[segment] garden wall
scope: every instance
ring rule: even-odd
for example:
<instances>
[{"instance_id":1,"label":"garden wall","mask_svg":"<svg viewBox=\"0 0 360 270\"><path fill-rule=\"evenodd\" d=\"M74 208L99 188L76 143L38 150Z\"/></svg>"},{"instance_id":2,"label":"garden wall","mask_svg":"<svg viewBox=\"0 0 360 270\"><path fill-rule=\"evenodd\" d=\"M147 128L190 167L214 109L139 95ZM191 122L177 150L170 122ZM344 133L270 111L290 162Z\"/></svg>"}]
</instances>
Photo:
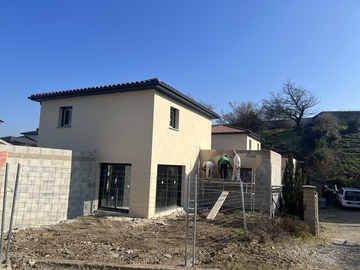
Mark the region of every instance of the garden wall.
<instances>
[{"instance_id":1,"label":"garden wall","mask_svg":"<svg viewBox=\"0 0 360 270\"><path fill-rule=\"evenodd\" d=\"M10 223L10 217L14 195L16 178L18 177L18 186L14 211L13 228L23 228L29 226L41 225L54 223L84 215L90 214L97 208L96 193L97 157L96 153L84 152L79 152L68 150L7 145L0 145L0 156L7 157L2 167L0 163L0 185L1 189L0 198L1 207L0 212L2 217L4 201L5 201L4 230L7 231ZM7 178L7 183L5 191L4 185Z\"/></svg>"}]
</instances>

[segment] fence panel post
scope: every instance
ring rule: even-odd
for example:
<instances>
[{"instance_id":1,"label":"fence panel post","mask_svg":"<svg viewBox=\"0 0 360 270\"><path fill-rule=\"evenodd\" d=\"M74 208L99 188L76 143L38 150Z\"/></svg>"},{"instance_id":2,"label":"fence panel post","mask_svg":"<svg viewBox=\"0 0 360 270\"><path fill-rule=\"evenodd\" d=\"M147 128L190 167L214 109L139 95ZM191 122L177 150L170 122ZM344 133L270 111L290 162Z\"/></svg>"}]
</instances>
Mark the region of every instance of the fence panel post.
<instances>
[{"instance_id":1,"label":"fence panel post","mask_svg":"<svg viewBox=\"0 0 360 270\"><path fill-rule=\"evenodd\" d=\"M316 186L304 185L303 188L304 203L306 205L304 213L304 219L305 223L309 225L311 233L315 236L319 236L319 221L318 200L318 194L316 191Z\"/></svg>"},{"instance_id":2,"label":"fence panel post","mask_svg":"<svg viewBox=\"0 0 360 270\"><path fill-rule=\"evenodd\" d=\"M245 207L244 194L243 185L243 181L240 180L241 194L242 200L243 216L243 222L245 237L247 236L247 229L246 214Z\"/></svg>"},{"instance_id":3,"label":"fence panel post","mask_svg":"<svg viewBox=\"0 0 360 270\"><path fill-rule=\"evenodd\" d=\"M18 164L16 176L15 186L14 191L12 208L10 217L10 221L9 228L7 244L5 260L6 265L8 265L9 261L9 254L11 238L12 231L13 225L13 221L14 217L16 200L18 187L19 183L19 177L21 165L19 164Z\"/></svg>"},{"instance_id":4,"label":"fence panel post","mask_svg":"<svg viewBox=\"0 0 360 270\"><path fill-rule=\"evenodd\" d=\"M4 188L3 205L2 216L1 227L0 246L0 253L1 265L3 261L2 255L3 249L4 231L6 211L6 202L7 192L8 174L8 163L6 163L5 168L5 175Z\"/></svg>"},{"instance_id":5,"label":"fence panel post","mask_svg":"<svg viewBox=\"0 0 360 270\"><path fill-rule=\"evenodd\" d=\"M189 175L188 180L187 185L188 183L187 192L187 200L186 223L186 229L185 252L185 264L183 265L187 266L188 260L188 252L190 229L192 229L192 266L195 266L196 240L196 232L197 206L198 202L197 201L197 175L195 175L194 184L193 188L191 185L191 179Z\"/></svg>"}]
</instances>

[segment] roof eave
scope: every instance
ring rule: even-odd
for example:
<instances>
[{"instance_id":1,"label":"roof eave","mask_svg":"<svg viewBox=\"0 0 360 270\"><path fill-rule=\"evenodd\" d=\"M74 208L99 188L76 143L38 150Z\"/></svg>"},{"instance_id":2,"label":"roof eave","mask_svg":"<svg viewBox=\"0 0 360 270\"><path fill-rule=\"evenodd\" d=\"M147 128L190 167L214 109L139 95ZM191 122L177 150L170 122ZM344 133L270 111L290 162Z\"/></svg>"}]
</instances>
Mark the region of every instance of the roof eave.
<instances>
[{"instance_id":1,"label":"roof eave","mask_svg":"<svg viewBox=\"0 0 360 270\"><path fill-rule=\"evenodd\" d=\"M67 91L62 91L41 95L33 95L27 98L31 100L40 102L42 101L58 99L93 95L107 94L116 93L120 90L123 92L145 90L149 89L149 86L156 86L157 82L146 82L141 84L134 84L114 85L102 87L97 87L71 90Z\"/></svg>"},{"instance_id":2,"label":"roof eave","mask_svg":"<svg viewBox=\"0 0 360 270\"><path fill-rule=\"evenodd\" d=\"M201 104L190 98L178 91L174 88L163 82L158 79L153 79L151 80L143 81L140 83L131 83L115 85L108 86L102 87L97 87L65 91L61 91L42 95L33 95L27 98L31 99L29 100L40 102L50 100L68 98L84 96L106 94L117 93L122 92L137 91L153 89L157 90L197 110L202 112L205 115L211 119L218 119L221 117L219 115Z\"/></svg>"},{"instance_id":3,"label":"roof eave","mask_svg":"<svg viewBox=\"0 0 360 270\"><path fill-rule=\"evenodd\" d=\"M219 115L201 104L192 99L185 95L168 85L160 81L158 85L155 89L159 91L164 93L169 96L184 103L190 107L194 108L201 111L210 118L213 119L219 119L220 117Z\"/></svg>"}]
</instances>

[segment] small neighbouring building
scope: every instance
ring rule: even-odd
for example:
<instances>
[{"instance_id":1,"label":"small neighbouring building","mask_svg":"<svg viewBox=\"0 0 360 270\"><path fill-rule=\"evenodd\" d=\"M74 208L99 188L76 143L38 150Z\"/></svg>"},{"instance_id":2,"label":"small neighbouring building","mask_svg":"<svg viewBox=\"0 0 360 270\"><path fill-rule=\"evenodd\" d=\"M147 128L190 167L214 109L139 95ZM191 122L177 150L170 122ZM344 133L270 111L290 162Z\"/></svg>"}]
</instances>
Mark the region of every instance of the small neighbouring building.
<instances>
[{"instance_id":1,"label":"small neighbouring building","mask_svg":"<svg viewBox=\"0 0 360 270\"><path fill-rule=\"evenodd\" d=\"M29 99L40 103L41 107L37 146L43 148L51 148L96 153L97 166L96 171L97 179L94 197L97 198L93 205L94 209L118 212L137 217L151 217L167 213L185 205L185 188L187 176L196 173L196 167L200 149L211 149L212 120L219 118L219 115L158 79L140 81L104 86L39 93L31 95Z\"/></svg>"},{"instance_id":2,"label":"small neighbouring building","mask_svg":"<svg viewBox=\"0 0 360 270\"><path fill-rule=\"evenodd\" d=\"M227 124L212 125L212 138L211 149L231 149L254 150L261 150L261 141L264 140L260 136L253 132L247 129L241 128L233 125Z\"/></svg>"}]
</instances>

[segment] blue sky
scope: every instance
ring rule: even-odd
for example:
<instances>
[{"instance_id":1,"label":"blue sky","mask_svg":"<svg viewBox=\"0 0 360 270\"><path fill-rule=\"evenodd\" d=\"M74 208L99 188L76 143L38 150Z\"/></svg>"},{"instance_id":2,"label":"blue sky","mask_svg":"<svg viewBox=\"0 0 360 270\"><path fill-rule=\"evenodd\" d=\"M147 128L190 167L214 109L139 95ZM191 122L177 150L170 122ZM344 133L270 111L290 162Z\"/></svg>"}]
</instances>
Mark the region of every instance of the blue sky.
<instances>
[{"instance_id":1,"label":"blue sky","mask_svg":"<svg viewBox=\"0 0 360 270\"><path fill-rule=\"evenodd\" d=\"M0 137L11 135L18 136L23 132L35 130L39 125L40 104L28 99L31 94L144 80L156 77L198 101L213 104L217 113L230 111L229 102L243 102L250 101L261 104L262 99L268 98L271 91L278 92L287 79L316 93L321 98L316 110L360 110L360 1L356 0L272 0L229 0L225 1L201 0L51 0L0 1L0 119L4 121L0 126Z\"/></svg>"}]
</instances>

